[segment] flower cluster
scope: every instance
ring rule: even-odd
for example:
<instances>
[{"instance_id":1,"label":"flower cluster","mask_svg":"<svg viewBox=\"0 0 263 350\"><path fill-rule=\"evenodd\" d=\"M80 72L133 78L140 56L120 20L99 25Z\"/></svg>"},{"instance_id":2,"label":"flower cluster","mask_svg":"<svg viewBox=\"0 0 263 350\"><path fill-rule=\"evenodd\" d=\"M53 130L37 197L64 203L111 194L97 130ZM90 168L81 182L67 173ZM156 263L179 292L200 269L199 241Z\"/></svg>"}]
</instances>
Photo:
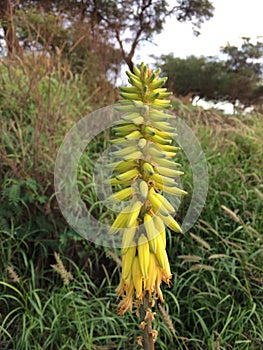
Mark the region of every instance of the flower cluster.
<instances>
[{"instance_id":1,"label":"flower cluster","mask_svg":"<svg viewBox=\"0 0 263 350\"><path fill-rule=\"evenodd\" d=\"M123 113L120 120L116 122L113 128L116 138L110 141L117 148L111 153L115 160L110 166L113 170L113 174L108 183L120 189L112 195L110 200L117 201L122 201L127 204L118 215L112 225L109 233L113 234L118 232L122 234L122 277L116 292L122 297L119 307L119 313L123 314L126 310L132 308L134 295L141 301L147 291L152 299L158 296L162 302L163 297L160 287L162 280L169 285L172 276L166 250L166 226L176 232L181 232L180 226L173 217L175 210L171 203L165 198L165 193L177 196L187 193L176 186L175 179L183 174L178 168L178 164L174 160L178 148L174 144L175 131L170 122L174 116L164 111L170 107L170 100L165 99L171 95L164 86L167 78L159 78L160 70L152 72L143 62L138 69L135 65L133 73L127 72L131 86L127 87L120 87L122 99L116 108Z\"/></svg>"}]
</instances>

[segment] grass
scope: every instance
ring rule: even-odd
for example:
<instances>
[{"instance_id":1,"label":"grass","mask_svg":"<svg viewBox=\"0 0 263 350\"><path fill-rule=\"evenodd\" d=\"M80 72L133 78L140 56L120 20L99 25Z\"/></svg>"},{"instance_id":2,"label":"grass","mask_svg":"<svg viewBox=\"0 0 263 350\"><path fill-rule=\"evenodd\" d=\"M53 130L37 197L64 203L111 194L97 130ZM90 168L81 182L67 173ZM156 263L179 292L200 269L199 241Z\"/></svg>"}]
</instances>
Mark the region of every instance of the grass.
<instances>
[{"instance_id":1,"label":"grass","mask_svg":"<svg viewBox=\"0 0 263 350\"><path fill-rule=\"evenodd\" d=\"M26 138L19 139L11 132L12 126L5 118L5 128L1 141L5 148L1 158L6 172L1 174L3 180L1 185L0 250L0 348L4 350L62 350L82 350L141 349L136 340L140 334L139 321L135 313L127 313L123 318L116 314L117 303L115 291L120 276L119 252L96 247L69 229L57 210L50 178L53 161L48 161L48 125L42 125L43 143L37 144L39 156L35 161L42 165L37 172L42 184L34 183L34 171L38 170L29 162L34 162L34 142L28 128L28 119L21 121L18 111L13 130ZM156 318L154 326L158 332L156 350L176 349L189 350L261 350L263 346L263 243L262 239L263 219L263 181L262 138L263 126L262 115L241 115L227 116L213 110L205 111L200 108L187 106L176 100L174 104L175 112L192 128L200 142L206 156L209 174L209 189L205 206L198 221L184 236L168 232L167 248L174 276L171 288L164 287L165 304L161 306L156 302ZM105 134L100 134L82 158L78 170L78 184L83 199L96 217L103 218L108 215L102 203L97 200L90 175L100 151L106 147ZM78 108L78 101L70 98L68 103L62 104L65 114L63 128L52 134L52 148L57 149L67 128L66 118L71 118L76 110L79 114L87 108L83 104ZM73 79L67 89L59 80L59 88L54 103L48 102L49 112L63 101L59 91L69 94L70 89L76 92L80 82ZM186 174L182 185L191 193L191 172L183 152L178 156ZM64 267L74 278L66 283L58 272L60 268L54 252L58 252ZM183 217L189 203L189 196L179 208L179 217ZM38 112L37 97L32 105L25 104L27 112L31 108ZM20 98L19 109L24 107L23 93ZM5 106L5 112L13 106ZM23 158L26 149L29 153ZM1 91L7 95L12 92ZM19 169L19 176L14 172ZM50 265L58 265L55 269Z\"/></svg>"},{"instance_id":2,"label":"grass","mask_svg":"<svg viewBox=\"0 0 263 350\"><path fill-rule=\"evenodd\" d=\"M107 297L107 293L102 296L102 287L106 292L105 286L94 286L93 282L89 280L88 276L84 274L75 280L69 288L62 286L51 286L46 289L38 289L33 287L32 282L34 277L32 277L30 282L25 283L16 287L7 283L2 285L5 289L1 297L1 302L5 304L12 305L11 309L2 321L1 329L9 339L1 342L1 349L93 349L103 343L114 344L114 339L122 339L123 347L126 337L122 336L121 332L120 322L117 322L114 311L109 309L109 300ZM14 327L18 330L11 336L10 331ZM122 321L121 324L126 330L129 325Z\"/></svg>"}]
</instances>

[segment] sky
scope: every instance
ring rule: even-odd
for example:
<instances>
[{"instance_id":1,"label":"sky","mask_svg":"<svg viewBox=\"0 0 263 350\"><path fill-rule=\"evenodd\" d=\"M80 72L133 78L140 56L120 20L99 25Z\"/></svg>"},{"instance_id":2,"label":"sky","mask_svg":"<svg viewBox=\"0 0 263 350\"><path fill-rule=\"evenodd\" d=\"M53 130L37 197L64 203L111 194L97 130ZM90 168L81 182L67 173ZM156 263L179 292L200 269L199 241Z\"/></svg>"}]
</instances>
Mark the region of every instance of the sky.
<instances>
[{"instance_id":1,"label":"sky","mask_svg":"<svg viewBox=\"0 0 263 350\"><path fill-rule=\"evenodd\" d=\"M255 42L259 36L259 40L263 40L263 0L215 0L212 1L215 8L213 17L209 20L203 23L201 29L201 34L197 37L193 35L192 27L191 23L179 23L174 17L167 20L162 33L153 38L153 44L149 43L143 43L137 52L135 59L136 62L142 61L149 62L153 60L148 57L152 54L159 56L163 54L173 53L175 57L179 57L184 58L191 55L202 56L210 56L218 55L220 51L220 47L226 46L228 42L232 45L240 46L242 42L241 37L251 37Z\"/></svg>"}]
</instances>

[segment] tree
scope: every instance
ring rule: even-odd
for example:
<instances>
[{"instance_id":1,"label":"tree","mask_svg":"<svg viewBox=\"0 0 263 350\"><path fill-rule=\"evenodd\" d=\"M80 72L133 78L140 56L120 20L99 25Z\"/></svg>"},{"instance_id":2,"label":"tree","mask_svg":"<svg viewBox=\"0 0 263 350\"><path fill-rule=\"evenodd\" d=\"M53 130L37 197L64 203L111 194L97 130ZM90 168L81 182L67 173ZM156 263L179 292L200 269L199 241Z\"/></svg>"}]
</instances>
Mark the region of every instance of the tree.
<instances>
[{"instance_id":1,"label":"tree","mask_svg":"<svg viewBox=\"0 0 263 350\"><path fill-rule=\"evenodd\" d=\"M229 99L233 103L238 100L246 107L255 104L259 104L263 98L262 90L263 86L262 80L263 76L263 66L261 58L263 57L263 42L256 42L255 44L251 43L250 38L244 37L241 48L229 44L221 50L226 56L225 66L226 76L228 81Z\"/></svg>"},{"instance_id":2,"label":"tree","mask_svg":"<svg viewBox=\"0 0 263 350\"><path fill-rule=\"evenodd\" d=\"M178 0L178 2L177 0L178 6L175 7L176 18L181 22L189 21L192 22L193 26L193 30L195 35L199 35L200 33L201 24L206 20L208 20L213 16L213 12L214 8L211 2L207 0Z\"/></svg>"},{"instance_id":3,"label":"tree","mask_svg":"<svg viewBox=\"0 0 263 350\"><path fill-rule=\"evenodd\" d=\"M154 1L150 0L129 0L124 2L121 0L114 1L94 0L90 2L90 6L89 12L93 14L93 19L101 26L113 34L113 38L117 41L122 54L122 57L128 66L130 70L133 70L133 58L137 47L143 41L149 41L156 34L160 33L163 29L164 24L167 17L173 15L180 21L192 21L194 28L200 28L201 23L206 19L207 20L212 17L214 8L211 2L207 0L202 0L186 1L178 0L174 7L170 8L167 1L161 0Z\"/></svg>"},{"instance_id":4,"label":"tree","mask_svg":"<svg viewBox=\"0 0 263 350\"><path fill-rule=\"evenodd\" d=\"M171 54L161 56L158 64L162 67L163 73L169 77L168 84L169 89L173 90L174 93L179 96L184 96L188 95L193 98L197 96L200 98L216 100L214 99L220 99L220 92L219 88L222 77L224 66L222 62L216 61L211 58L191 56L185 59L176 58Z\"/></svg>"},{"instance_id":5,"label":"tree","mask_svg":"<svg viewBox=\"0 0 263 350\"><path fill-rule=\"evenodd\" d=\"M234 103L239 102L245 107L253 105L260 104L263 98L262 71L262 64L259 59L263 56L263 44L259 42L252 44L249 39L245 38L240 49L235 46L228 45L221 50L225 55L225 60L220 60L216 57L199 57L191 56L185 59L176 58L171 54L162 56L157 60L163 71L169 78L168 86L176 95L181 96L189 95L193 98L197 96L205 100L218 101L228 101Z\"/></svg>"},{"instance_id":6,"label":"tree","mask_svg":"<svg viewBox=\"0 0 263 350\"><path fill-rule=\"evenodd\" d=\"M114 47L117 43L123 60L124 60L132 71L133 67L133 58L138 45L143 41L152 39L153 35L161 32L167 17L173 15L178 21L192 21L195 34L198 34L198 30L202 22L212 17L214 8L211 1L205 0L177 0L174 6L170 7L167 1L163 0L129 0L125 1L119 0L96 0L84 1L74 0L70 1L54 0L43 1L29 0L22 0L15 6L26 13L31 8L36 8L40 14L53 12L54 15L63 14L65 26L76 22L91 26L92 30L102 36L106 35L108 44L111 43Z\"/></svg>"},{"instance_id":7,"label":"tree","mask_svg":"<svg viewBox=\"0 0 263 350\"><path fill-rule=\"evenodd\" d=\"M46 6L44 9L40 6L42 2L35 6L32 2L28 2L21 0L21 4L15 5L13 9L14 14L13 21L15 24L15 33L21 44L25 52L30 52L30 56L41 53L48 59L51 59L53 63L58 62L64 66L66 70L70 67L70 71L74 73L82 74L83 82L93 87L93 90L99 89L104 91L109 84L107 76L116 77L121 63L121 52L110 43L109 35L101 33L101 29L97 28L92 28L89 21L84 21L76 16L70 20L72 14L69 16L54 5L43 2Z\"/></svg>"},{"instance_id":8,"label":"tree","mask_svg":"<svg viewBox=\"0 0 263 350\"><path fill-rule=\"evenodd\" d=\"M258 76L261 72L262 68L262 64L258 61L263 55L263 43L258 41L255 44L251 43L250 38L246 37L242 37L243 41L242 45L240 49L236 46L230 45L229 43L221 49L221 52L227 56L226 62L226 66L229 71L236 72L246 71L249 70L254 75Z\"/></svg>"}]
</instances>

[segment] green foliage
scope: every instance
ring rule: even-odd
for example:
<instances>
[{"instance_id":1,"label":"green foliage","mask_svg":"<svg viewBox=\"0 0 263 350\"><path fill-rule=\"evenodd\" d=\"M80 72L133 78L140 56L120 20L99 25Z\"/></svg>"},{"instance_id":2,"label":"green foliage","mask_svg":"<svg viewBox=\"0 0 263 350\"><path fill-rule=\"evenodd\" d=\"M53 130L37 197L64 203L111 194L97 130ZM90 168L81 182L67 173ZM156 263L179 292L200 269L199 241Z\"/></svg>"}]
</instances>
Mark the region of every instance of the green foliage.
<instances>
[{"instance_id":1,"label":"green foliage","mask_svg":"<svg viewBox=\"0 0 263 350\"><path fill-rule=\"evenodd\" d=\"M41 11L36 7L29 6L24 7L16 11L16 25L17 33L26 51L32 50L48 54L52 57L58 55L61 62L65 65L69 65L72 73L76 73L81 74L86 83L95 88L99 81L107 84L106 74L110 72L118 72L118 67L121 60L119 51L114 48L109 42L109 38L107 34L95 33L95 29L85 22L78 20L69 13L59 14L54 12L54 10ZM62 7L62 3L57 5Z\"/></svg>"},{"instance_id":2,"label":"green foliage","mask_svg":"<svg viewBox=\"0 0 263 350\"><path fill-rule=\"evenodd\" d=\"M49 59L44 56L34 56L30 55L22 61L11 62L13 61L3 60L0 65L1 132L0 139L1 148L0 153L1 166L0 171L0 227L6 229L10 228L14 225L18 227L17 232L21 237L29 231L38 231L38 238L42 237L43 233L57 238L58 232L65 229L65 223L60 222L56 225L54 219L58 209L54 200L53 177L53 167L58 148L66 132L75 121L90 111L90 95L87 88L83 86L81 78L77 75L68 75L70 71L57 70L51 67Z\"/></svg>"},{"instance_id":3,"label":"green foliage","mask_svg":"<svg viewBox=\"0 0 263 350\"><path fill-rule=\"evenodd\" d=\"M4 350L77 349L141 349L135 340L140 331L137 316L129 313L122 318L116 315L116 298L115 289L119 279L120 269L118 252L111 251L107 252L101 247L95 247L68 228L59 211L55 200L53 184L53 167L57 151L66 133L73 124L92 109L94 84L84 85L82 76L72 73L69 67L43 55L28 55L21 61L2 60L0 68L1 131L0 140L0 307L0 348ZM262 142L263 124L261 114L229 116L184 105L179 101L174 100L174 111L192 127L201 143L207 158L209 173L209 191L205 207L197 224L184 235L169 234L167 244L173 275L173 285L164 291L165 302L162 314L156 302L157 315L154 324L159 333L155 350L175 349L208 350L258 350L262 348L263 328L262 271L263 183ZM90 211L99 219L108 214L96 195L91 175L96 160L106 145L107 132L100 134L83 155L78 168L78 184L81 195ZM59 251L66 268L73 275L73 279L68 286L64 285L60 277L50 266L54 261L54 251ZM191 194L191 171L183 154L179 152L178 156L186 173L183 186ZM183 217L190 199L189 195L181 205L179 215ZM107 102L106 94L98 93L99 107Z\"/></svg>"},{"instance_id":4,"label":"green foliage","mask_svg":"<svg viewBox=\"0 0 263 350\"><path fill-rule=\"evenodd\" d=\"M262 116L244 117L222 116L212 111L206 113L199 108L193 113L187 108L181 108L178 114L185 118L198 135L206 154L209 170L209 191L205 207L198 222L186 236L169 237L169 256L173 256L175 247L179 255L173 262L172 271L176 271L172 290L167 292L167 302L177 335L182 338L180 349L185 345L192 349L259 349L262 345L263 326L262 321L262 262L263 256L261 231L263 226L263 219L261 213L263 208L262 157L262 141L260 135L262 131ZM184 169L188 167L184 164Z\"/></svg>"},{"instance_id":5,"label":"green foliage","mask_svg":"<svg viewBox=\"0 0 263 350\"><path fill-rule=\"evenodd\" d=\"M31 260L24 260L24 268L28 270L29 278L20 275L18 281L0 281L1 297L1 349L5 350L13 348L18 350L49 349L94 349L106 343L117 349L133 349L127 346L131 326L133 320L131 316L117 321L114 309L110 305L114 299L113 287L104 280L99 284L94 284L90 274L80 270L73 262L69 262L74 278L69 286L64 286L58 281L54 284L50 282L50 277L46 276L47 272L42 271L46 284L45 288L37 286L36 270Z\"/></svg>"},{"instance_id":6,"label":"green foliage","mask_svg":"<svg viewBox=\"0 0 263 350\"><path fill-rule=\"evenodd\" d=\"M198 58L194 56L191 56L186 59L176 58L171 54L161 56L161 60L163 61L162 70L169 76L168 85L177 95L185 96L189 94L193 96L199 96L200 98L213 99L221 99L219 88L219 84L223 70L223 62L214 62L204 57Z\"/></svg>"},{"instance_id":7,"label":"green foliage","mask_svg":"<svg viewBox=\"0 0 263 350\"><path fill-rule=\"evenodd\" d=\"M258 60L262 57L263 53L263 43L258 41L256 44L252 44L249 38L244 37L243 42L241 48L229 44L225 47L221 49L222 53L226 54L227 56L226 64L229 70L237 72L243 71L244 73L249 72L257 76L261 74L262 66Z\"/></svg>"},{"instance_id":8,"label":"green foliage","mask_svg":"<svg viewBox=\"0 0 263 350\"><path fill-rule=\"evenodd\" d=\"M155 349L160 350L172 349L215 350L259 350L263 345L262 259L263 191L262 134L263 130L262 115L244 116L224 116L212 110L205 112L200 108L184 106L178 101L174 102L176 113L192 127L201 143L207 158L209 173L209 192L205 207L197 224L184 235L168 234L167 247L173 275L172 287L164 289L164 311L160 312L157 301L155 327L159 332ZM13 223L0 231L1 247L0 285L1 333L0 346L2 350L17 349L98 349L102 348L117 349L141 349L135 339L140 333L137 315L127 313L124 317L117 316L115 289L119 279L120 268L117 262L118 252L109 252L107 257L103 248L95 247L81 239L65 228L60 230L60 245L47 247L46 240L52 240L46 231L40 238L39 230L25 231L23 237L17 234L22 227ZM83 156L78 171L79 187L86 204L93 208L94 215L101 215L102 205L97 201L96 194L93 190L90 175L96 158L105 145L106 134L101 134ZM38 187L33 178L24 181L11 177L3 182L4 203L20 206L26 195L34 197ZM59 275L49 267L55 262L51 252L58 248L65 267L74 277L68 286L64 285ZM185 158L182 153L180 161L187 172L182 186L191 194L191 173ZM187 197L180 207L180 217L184 214L188 204ZM19 281L15 279L7 267L12 267L19 277ZM56 226L60 219L56 214ZM47 216L42 215L43 222ZM15 209L12 215L15 220Z\"/></svg>"},{"instance_id":9,"label":"green foliage","mask_svg":"<svg viewBox=\"0 0 263 350\"><path fill-rule=\"evenodd\" d=\"M42 13L36 8L28 8L26 12L24 7L16 11L16 24L17 33L19 37L23 42L24 48L31 48L32 42L34 43L35 49L39 50L43 49L49 51L50 49L55 50L55 47L59 48L62 47L67 37L67 29L63 27L62 18L58 16L52 11L46 12L44 16L42 11Z\"/></svg>"},{"instance_id":10,"label":"green foliage","mask_svg":"<svg viewBox=\"0 0 263 350\"><path fill-rule=\"evenodd\" d=\"M72 66L80 71L86 68L87 62L90 68L92 62L95 68L93 72L102 75L110 71L118 72L121 60L124 60L132 72L135 52L140 42L151 39L153 35L162 31L166 18L171 15L181 22L190 21L193 25L195 35L199 33L201 24L212 17L214 8L212 2L208 0L183 1L179 0L171 7L167 1L163 0L142 2L138 0L119 1L92 1L82 2L76 1L64 2L59 0L41 1L24 0L17 4L13 4L15 17L9 9L10 20L14 22L15 32L11 34L18 44L18 38L24 47L51 53L58 52L64 60L67 56ZM6 36L6 42L9 53L17 50L12 44L12 40L8 41ZM0 15L0 22L3 28L4 17ZM120 49L116 49L116 43Z\"/></svg>"},{"instance_id":11,"label":"green foliage","mask_svg":"<svg viewBox=\"0 0 263 350\"><path fill-rule=\"evenodd\" d=\"M177 19L182 22L187 20L192 22L195 36L200 34L200 28L202 23L206 20L210 19L213 15L214 7L212 3L210 1L206 0L177 0L178 6L176 7L177 15Z\"/></svg>"},{"instance_id":12,"label":"green foliage","mask_svg":"<svg viewBox=\"0 0 263 350\"><path fill-rule=\"evenodd\" d=\"M192 98L196 96L205 100L220 101L228 101L235 104L238 100L243 106L260 105L262 102L262 64L258 61L263 54L262 48L263 44L261 43L252 44L248 39L244 39L243 46L239 49L234 46L229 45L221 50L226 56L226 60L220 60L216 57L199 57L191 56L185 59L176 58L171 54L161 56L160 63L165 75L169 76L168 86L178 95L183 96L190 95Z\"/></svg>"}]
</instances>

